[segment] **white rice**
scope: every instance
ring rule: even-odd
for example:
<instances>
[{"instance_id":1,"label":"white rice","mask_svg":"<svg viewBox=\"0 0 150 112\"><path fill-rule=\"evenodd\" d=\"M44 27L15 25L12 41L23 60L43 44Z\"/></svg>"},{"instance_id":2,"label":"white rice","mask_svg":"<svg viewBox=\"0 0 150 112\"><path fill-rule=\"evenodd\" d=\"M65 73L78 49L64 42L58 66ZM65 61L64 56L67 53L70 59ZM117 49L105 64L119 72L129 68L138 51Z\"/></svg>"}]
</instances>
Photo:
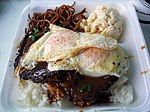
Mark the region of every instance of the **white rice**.
<instances>
[{"instance_id":1,"label":"white rice","mask_svg":"<svg viewBox=\"0 0 150 112\"><path fill-rule=\"evenodd\" d=\"M45 84L39 84L33 83L33 82L28 80L25 85L21 86L21 93L19 98L19 102L20 101L28 107L33 106L34 106L38 105L39 107L44 106L50 103L48 102L47 89L47 85Z\"/></svg>"},{"instance_id":2,"label":"white rice","mask_svg":"<svg viewBox=\"0 0 150 112\"><path fill-rule=\"evenodd\" d=\"M128 78L127 77L123 75L111 88L110 91L112 95L110 98L110 102L111 101L114 103L129 104L133 102L133 85L131 84L124 84L127 82Z\"/></svg>"}]
</instances>

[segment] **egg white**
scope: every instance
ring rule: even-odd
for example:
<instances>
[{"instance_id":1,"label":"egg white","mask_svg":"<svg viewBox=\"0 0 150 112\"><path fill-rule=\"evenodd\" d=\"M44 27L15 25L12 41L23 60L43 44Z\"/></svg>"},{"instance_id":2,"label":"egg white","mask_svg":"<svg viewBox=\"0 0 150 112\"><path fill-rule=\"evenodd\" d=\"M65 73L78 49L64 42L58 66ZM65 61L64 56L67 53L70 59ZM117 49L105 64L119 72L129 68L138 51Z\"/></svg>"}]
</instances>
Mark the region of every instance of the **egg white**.
<instances>
[{"instance_id":1,"label":"egg white","mask_svg":"<svg viewBox=\"0 0 150 112\"><path fill-rule=\"evenodd\" d=\"M32 69L36 66L37 62L41 61L54 62L61 60L65 60L70 58L91 47L95 47L107 50L111 50L116 48L117 46L117 42L115 39L109 38L103 36L98 34L82 33L73 32L73 31L54 25L50 25L50 32L47 33L34 43L33 43L29 49L29 51L25 54L23 58L22 57L21 66L22 66L28 69Z\"/></svg>"}]
</instances>

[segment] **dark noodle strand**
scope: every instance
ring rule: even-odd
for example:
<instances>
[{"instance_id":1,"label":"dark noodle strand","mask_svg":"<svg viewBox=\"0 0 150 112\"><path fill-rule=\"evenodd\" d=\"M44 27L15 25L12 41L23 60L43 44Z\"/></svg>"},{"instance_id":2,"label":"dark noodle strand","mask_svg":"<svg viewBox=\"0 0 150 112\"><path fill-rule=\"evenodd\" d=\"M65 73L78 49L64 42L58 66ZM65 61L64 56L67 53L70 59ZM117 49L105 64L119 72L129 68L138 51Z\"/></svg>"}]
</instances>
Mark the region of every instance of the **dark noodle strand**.
<instances>
[{"instance_id":1,"label":"dark noodle strand","mask_svg":"<svg viewBox=\"0 0 150 112\"><path fill-rule=\"evenodd\" d=\"M84 9L80 12L75 14L75 9L74 7L75 3L74 1L73 5L69 6L71 5L63 5L59 7L57 7L53 10L51 9L47 9L45 13L34 13L32 18L29 16L28 16L30 21L29 23L29 27L27 31L30 32L30 31L32 32L34 28L39 28L39 32L43 32L44 29L45 31L45 27L49 27L49 24L55 24L65 28L67 28L74 31L82 31L79 25L82 20L86 18L84 15L85 12L86 14L86 9ZM27 34L30 34L26 32L24 32Z\"/></svg>"}]
</instances>

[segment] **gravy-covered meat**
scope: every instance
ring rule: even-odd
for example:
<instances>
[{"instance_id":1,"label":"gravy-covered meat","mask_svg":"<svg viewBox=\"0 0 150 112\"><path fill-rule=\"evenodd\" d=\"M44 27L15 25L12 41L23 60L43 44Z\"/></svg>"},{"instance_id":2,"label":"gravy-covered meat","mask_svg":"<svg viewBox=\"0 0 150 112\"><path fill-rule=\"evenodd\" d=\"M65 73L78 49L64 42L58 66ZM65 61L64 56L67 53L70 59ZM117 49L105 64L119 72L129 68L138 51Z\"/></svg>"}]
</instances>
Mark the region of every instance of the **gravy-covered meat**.
<instances>
[{"instance_id":1,"label":"gravy-covered meat","mask_svg":"<svg viewBox=\"0 0 150 112\"><path fill-rule=\"evenodd\" d=\"M85 106L87 106L97 102L109 102L109 96L111 95L108 90L113 84L114 82L118 80L119 79L115 76L111 76L95 77L91 77L83 75L81 75L78 71L74 70L64 70L52 71L48 71L46 67L45 68L40 66L39 69L37 66L32 72L26 71L24 71L21 75L20 73L20 78L27 80L29 79L36 83L48 83L49 87L48 89L49 97L49 102L51 103L57 101L65 96L72 102L76 105L84 107ZM41 70L41 74L40 72Z\"/></svg>"}]
</instances>

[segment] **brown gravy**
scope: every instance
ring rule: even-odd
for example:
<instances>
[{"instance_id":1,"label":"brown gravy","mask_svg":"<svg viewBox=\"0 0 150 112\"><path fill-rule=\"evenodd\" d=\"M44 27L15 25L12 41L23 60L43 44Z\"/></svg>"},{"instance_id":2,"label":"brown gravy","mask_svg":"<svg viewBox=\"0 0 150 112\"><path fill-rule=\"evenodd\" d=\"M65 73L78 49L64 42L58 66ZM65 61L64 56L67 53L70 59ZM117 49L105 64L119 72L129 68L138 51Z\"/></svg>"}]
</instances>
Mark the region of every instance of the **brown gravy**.
<instances>
[{"instance_id":1,"label":"brown gravy","mask_svg":"<svg viewBox=\"0 0 150 112\"><path fill-rule=\"evenodd\" d=\"M49 71L47 68L47 63L45 62L40 62L36 68L32 70L26 70L20 74L20 78L26 80L31 80L35 83L47 83L54 88L60 90L59 92L62 94L63 93L64 95L61 95L61 96L65 97L63 96L65 95L68 99L68 100L72 102L76 105L83 107L88 106L92 104L99 103L108 103L109 101L110 92L108 91L111 86L118 80L118 77L114 76L110 76L96 77L91 77L83 75L81 75L78 71L74 70L67 70ZM54 99L54 95L50 95L50 99ZM58 100L54 100L52 101L56 101Z\"/></svg>"}]
</instances>

